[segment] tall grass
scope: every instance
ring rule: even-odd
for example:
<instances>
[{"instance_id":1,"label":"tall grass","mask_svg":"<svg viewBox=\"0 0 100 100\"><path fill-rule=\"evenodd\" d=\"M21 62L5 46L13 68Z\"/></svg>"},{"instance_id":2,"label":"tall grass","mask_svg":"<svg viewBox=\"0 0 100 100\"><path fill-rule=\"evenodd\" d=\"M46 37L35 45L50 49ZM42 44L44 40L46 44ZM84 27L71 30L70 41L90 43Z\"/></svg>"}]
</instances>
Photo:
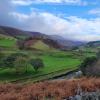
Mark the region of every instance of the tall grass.
<instances>
[{"instance_id":1,"label":"tall grass","mask_svg":"<svg viewBox=\"0 0 100 100\"><path fill-rule=\"evenodd\" d=\"M95 90L100 89L100 79L92 78L83 78L81 79L74 80L70 80L54 81L49 81L37 83L32 84L32 83L27 85L15 84L1 84L0 87L0 100L49 100L47 99L52 100L62 100L67 97L76 95L76 91L79 84L80 86L81 87L83 91L88 92L86 91L90 92L97 91Z\"/></svg>"}]
</instances>

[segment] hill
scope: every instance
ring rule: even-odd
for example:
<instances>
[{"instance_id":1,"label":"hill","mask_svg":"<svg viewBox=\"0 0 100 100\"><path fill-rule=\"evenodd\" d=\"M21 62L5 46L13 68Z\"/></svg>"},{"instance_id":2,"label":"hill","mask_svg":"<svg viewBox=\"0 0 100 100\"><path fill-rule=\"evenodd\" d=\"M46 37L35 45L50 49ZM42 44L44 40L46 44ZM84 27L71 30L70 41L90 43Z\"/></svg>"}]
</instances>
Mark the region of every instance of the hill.
<instances>
[{"instance_id":1,"label":"hill","mask_svg":"<svg viewBox=\"0 0 100 100\"><path fill-rule=\"evenodd\" d=\"M54 40L50 39L45 37L46 38L42 37L31 37L29 38L28 38L23 41L24 40L19 40L17 43L17 45L21 48L28 49L41 50L50 50L48 51L52 50L61 49L62 47L59 43Z\"/></svg>"},{"instance_id":2,"label":"hill","mask_svg":"<svg viewBox=\"0 0 100 100\"><path fill-rule=\"evenodd\" d=\"M34 40L38 39L36 38L41 38L42 42L41 40L41 43L39 42L36 44L35 45L36 49L38 47L36 45L38 44L41 45L39 44L43 45L42 50L43 48L44 47L49 48L51 46L52 47L56 47L57 49L59 44L60 51L61 50L65 50L72 49L74 47L79 46L83 44L83 42L77 41L68 40L63 38L63 37L55 35L49 36L51 35L46 35L42 33L38 32L34 32L26 31L10 27L4 26L0 26L0 34L5 35L7 37L12 37L17 39L18 40L24 40L28 38L29 40L30 37L34 37ZM31 47L35 47L32 45L34 44L33 42ZM29 43L27 40L28 43L26 44L30 44Z\"/></svg>"},{"instance_id":3,"label":"hill","mask_svg":"<svg viewBox=\"0 0 100 100\"><path fill-rule=\"evenodd\" d=\"M0 26L0 34L1 34L13 37L19 39L24 39L28 37L35 36L41 36L42 34L38 32L31 32L25 31L18 29L10 27L4 26Z\"/></svg>"},{"instance_id":4,"label":"hill","mask_svg":"<svg viewBox=\"0 0 100 100\"><path fill-rule=\"evenodd\" d=\"M57 43L58 42L54 40L49 38L49 36L38 32L30 32L21 30L14 28L4 26L0 26L0 38L3 38L1 39L0 40L0 44L1 44L0 46L4 46L4 47L8 46L6 47L13 45L13 43L16 47L16 43L18 47L21 43L21 47L23 44L25 48L27 48L34 49L39 50L37 49L42 50L58 49L59 48L59 49L62 47ZM59 47L58 46L59 45Z\"/></svg>"},{"instance_id":5,"label":"hill","mask_svg":"<svg viewBox=\"0 0 100 100\"><path fill-rule=\"evenodd\" d=\"M92 41L87 43L86 43L78 47L79 50L85 52L89 52L94 53L92 52L97 53L100 49L100 41Z\"/></svg>"},{"instance_id":6,"label":"hill","mask_svg":"<svg viewBox=\"0 0 100 100\"><path fill-rule=\"evenodd\" d=\"M99 47L100 49L100 41L93 41L88 43L87 42L87 46L92 47L97 47L95 48Z\"/></svg>"},{"instance_id":7,"label":"hill","mask_svg":"<svg viewBox=\"0 0 100 100\"><path fill-rule=\"evenodd\" d=\"M11 48L16 46L16 43L17 39L10 36L5 35L1 34L0 35L0 47L5 48Z\"/></svg>"},{"instance_id":8,"label":"hill","mask_svg":"<svg viewBox=\"0 0 100 100\"><path fill-rule=\"evenodd\" d=\"M99 100L100 95L99 91L96 91L100 89L100 79L92 78L81 78L83 79L72 80L68 80L52 81L41 82L37 83L24 85L18 84L0 84L0 96L1 100L80 100L82 99L76 99L75 96L78 98L81 96L84 96L81 98L83 98L82 100Z\"/></svg>"},{"instance_id":9,"label":"hill","mask_svg":"<svg viewBox=\"0 0 100 100\"><path fill-rule=\"evenodd\" d=\"M66 39L60 36L56 35L52 35L49 37L52 37L50 38L55 40L60 44L64 46L64 48L62 49L71 48L69 49L80 46L85 44L85 42L79 41L77 41Z\"/></svg>"}]
</instances>

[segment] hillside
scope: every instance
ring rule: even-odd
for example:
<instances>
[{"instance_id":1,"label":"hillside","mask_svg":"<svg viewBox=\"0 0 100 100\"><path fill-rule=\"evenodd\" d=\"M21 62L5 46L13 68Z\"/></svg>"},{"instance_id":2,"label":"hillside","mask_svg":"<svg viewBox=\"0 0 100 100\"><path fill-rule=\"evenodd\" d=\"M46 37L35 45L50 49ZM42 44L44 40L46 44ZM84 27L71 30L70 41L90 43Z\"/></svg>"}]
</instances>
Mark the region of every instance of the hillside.
<instances>
[{"instance_id":1,"label":"hillside","mask_svg":"<svg viewBox=\"0 0 100 100\"><path fill-rule=\"evenodd\" d=\"M100 41L92 41L90 42L89 42L78 47L78 51L79 50L83 52L87 52L96 53L99 51L100 51Z\"/></svg>"},{"instance_id":2,"label":"hillside","mask_svg":"<svg viewBox=\"0 0 100 100\"><path fill-rule=\"evenodd\" d=\"M94 41L87 43L87 46L92 47L96 48L94 47L99 48L100 48L100 41Z\"/></svg>"},{"instance_id":3,"label":"hillside","mask_svg":"<svg viewBox=\"0 0 100 100\"><path fill-rule=\"evenodd\" d=\"M50 37L46 35L38 32L30 32L21 30L14 28L2 26L0 26L0 46L3 47L8 47L17 46L17 48L20 44L19 40L20 41L22 42L20 43L25 43L21 45L24 45L25 48L29 48L39 50L50 50L50 48L53 49L58 49L58 48L60 49L61 47L55 40L48 38ZM59 45L59 47L57 46Z\"/></svg>"},{"instance_id":4,"label":"hillside","mask_svg":"<svg viewBox=\"0 0 100 100\"><path fill-rule=\"evenodd\" d=\"M92 64L87 66L85 69L85 71L86 75L95 76L100 76L100 59L99 59L94 62L92 62Z\"/></svg>"},{"instance_id":5,"label":"hillside","mask_svg":"<svg viewBox=\"0 0 100 100\"><path fill-rule=\"evenodd\" d=\"M49 36L52 37L50 38L55 40L60 44L64 46L64 48L62 49L71 48L69 49L80 46L85 44L85 42L72 40L66 39L60 36L54 35Z\"/></svg>"},{"instance_id":6,"label":"hillside","mask_svg":"<svg viewBox=\"0 0 100 100\"><path fill-rule=\"evenodd\" d=\"M54 81L51 81L41 82L37 83L24 85L16 84L0 84L0 96L1 100L81 100L81 99L75 99L75 95L78 98L83 95L84 96L82 97L86 99L82 99L83 100L99 100L100 94L98 90L100 89L100 79L92 78L81 78L83 79L71 80ZM96 99L89 99L92 98L91 97ZM69 99L71 98L73 97L73 99Z\"/></svg>"},{"instance_id":7,"label":"hillside","mask_svg":"<svg viewBox=\"0 0 100 100\"><path fill-rule=\"evenodd\" d=\"M28 38L33 37L35 41L37 38L42 38L40 39L44 41L40 41L42 42L41 45L43 45L43 48L45 44L46 48L50 47L50 46L55 48L56 46L56 50L58 48L61 50L65 50L72 49L74 47L79 46L85 44L83 42L77 41L68 40L63 38L64 37L54 35L50 36L52 35L46 35L43 33L38 32L34 32L26 31L10 27L4 26L0 26L0 34L5 35L7 37L11 37L15 38L19 40L24 40ZM31 47L35 47L33 45L33 42ZM29 43L28 41L27 45ZM38 42L37 44L39 44ZM58 46L59 44L59 48ZM37 46L36 47L37 49Z\"/></svg>"},{"instance_id":8,"label":"hillside","mask_svg":"<svg viewBox=\"0 0 100 100\"><path fill-rule=\"evenodd\" d=\"M30 32L18 29L10 27L4 26L0 26L0 34L1 34L13 37L19 39L24 39L28 37L35 36L42 36L42 34L38 32Z\"/></svg>"},{"instance_id":9,"label":"hillside","mask_svg":"<svg viewBox=\"0 0 100 100\"><path fill-rule=\"evenodd\" d=\"M9 48L17 46L16 45L16 43L17 39L13 37L2 34L0 34L0 47Z\"/></svg>"},{"instance_id":10,"label":"hillside","mask_svg":"<svg viewBox=\"0 0 100 100\"><path fill-rule=\"evenodd\" d=\"M33 49L36 50L34 49L39 50L50 50L48 51L52 50L56 49L54 50L59 49L59 51L62 47L59 43L54 40L48 38L40 37L30 37L32 38L28 38L23 41L24 40L19 40L17 43L17 44L19 47L23 46L23 48L28 49Z\"/></svg>"}]
</instances>

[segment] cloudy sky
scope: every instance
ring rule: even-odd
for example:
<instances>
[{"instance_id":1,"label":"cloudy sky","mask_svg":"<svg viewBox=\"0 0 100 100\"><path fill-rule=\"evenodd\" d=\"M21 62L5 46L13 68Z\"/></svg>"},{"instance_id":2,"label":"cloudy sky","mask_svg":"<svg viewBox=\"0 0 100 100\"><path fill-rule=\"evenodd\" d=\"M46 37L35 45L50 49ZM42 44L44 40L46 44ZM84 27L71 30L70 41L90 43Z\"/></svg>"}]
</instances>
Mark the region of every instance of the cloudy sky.
<instances>
[{"instance_id":1,"label":"cloudy sky","mask_svg":"<svg viewBox=\"0 0 100 100\"><path fill-rule=\"evenodd\" d=\"M24 30L41 32L46 34L53 35L59 35L64 37L65 38L77 40L90 41L100 40L100 0L0 0L0 25L7 26L9 26L19 28Z\"/></svg>"}]
</instances>

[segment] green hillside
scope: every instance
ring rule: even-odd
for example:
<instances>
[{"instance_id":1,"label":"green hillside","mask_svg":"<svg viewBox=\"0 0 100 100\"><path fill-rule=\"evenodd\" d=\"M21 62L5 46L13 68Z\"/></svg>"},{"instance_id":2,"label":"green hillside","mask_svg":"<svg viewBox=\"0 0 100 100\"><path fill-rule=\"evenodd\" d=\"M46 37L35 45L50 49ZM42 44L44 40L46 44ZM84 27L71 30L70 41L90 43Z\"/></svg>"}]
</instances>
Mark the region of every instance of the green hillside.
<instances>
[{"instance_id":1,"label":"green hillside","mask_svg":"<svg viewBox=\"0 0 100 100\"><path fill-rule=\"evenodd\" d=\"M74 55L73 56L71 52L65 53L67 52L45 52L41 51L41 52L24 51L23 53L27 54L31 57L33 58L37 58L37 57L42 59L44 63L45 67L37 72L34 72L36 71L32 68L33 67L29 65L28 68L28 69L27 73L21 74L22 75L18 74L20 75L13 73L15 72L14 68L10 69L9 68L5 69L2 69L1 67L0 72L0 82L4 82L8 81L9 82L13 81L24 82L30 81L30 82L34 81L33 82L37 81L51 78L55 76L63 74L69 71L71 71L77 69L81 62L81 60L77 57L79 56ZM24 68L23 70L25 70Z\"/></svg>"},{"instance_id":2,"label":"green hillside","mask_svg":"<svg viewBox=\"0 0 100 100\"><path fill-rule=\"evenodd\" d=\"M1 56L2 58L2 54L4 54L4 58L6 58L12 55L13 54L23 54L27 55L26 60L24 63L24 65L26 61L31 62L27 60L34 59L40 59L43 61L44 67L44 68L37 71L37 73L30 63L27 64L27 72L25 72L26 70L26 68L25 68L20 65L22 63L19 63L19 68L22 68L22 73L20 74L16 73L16 69L15 67L18 63L18 62L13 64L13 65L8 66L8 63L12 61L12 58L9 62L9 60L5 61L4 59L1 58L0 73L0 82L13 82L11 81L18 82L34 82L47 79L47 80L56 76L64 74L70 71L71 71L75 70L79 68L79 66L84 59L85 57L90 56L94 56L95 54L95 52L92 52L90 51L94 49L88 49L84 47L85 46L79 48L77 52L77 49L76 51L72 50L68 51L61 51L62 46L57 42L51 39L44 37L46 38L37 35L37 37L30 37L25 39L24 35L17 34L18 30L16 31L17 30L13 31L16 32L16 36L11 29L8 30L10 31L4 31L6 32L10 32L10 35L7 35L7 33L3 34L0 34L0 49L2 53ZM8 61L7 66L3 65L2 64ZM17 47L19 46L23 47L21 48ZM12 35L11 33L13 33L13 37ZM18 38L19 35L20 38ZM21 59L20 56L19 59ZM16 37L17 35L17 38L14 37ZM2 61L4 60L4 62ZM14 56L15 58L15 55ZM26 73L23 73L24 72Z\"/></svg>"},{"instance_id":3,"label":"green hillside","mask_svg":"<svg viewBox=\"0 0 100 100\"><path fill-rule=\"evenodd\" d=\"M12 37L0 34L0 46L3 47L11 47L9 48L14 47L16 46L16 39Z\"/></svg>"},{"instance_id":4,"label":"green hillside","mask_svg":"<svg viewBox=\"0 0 100 100\"><path fill-rule=\"evenodd\" d=\"M51 47L43 42L44 41L39 40L38 41L34 43L31 47L36 49L46 51L55 50L57 50L53 48L49 48Z\"/></svg>"}]
</instances>

